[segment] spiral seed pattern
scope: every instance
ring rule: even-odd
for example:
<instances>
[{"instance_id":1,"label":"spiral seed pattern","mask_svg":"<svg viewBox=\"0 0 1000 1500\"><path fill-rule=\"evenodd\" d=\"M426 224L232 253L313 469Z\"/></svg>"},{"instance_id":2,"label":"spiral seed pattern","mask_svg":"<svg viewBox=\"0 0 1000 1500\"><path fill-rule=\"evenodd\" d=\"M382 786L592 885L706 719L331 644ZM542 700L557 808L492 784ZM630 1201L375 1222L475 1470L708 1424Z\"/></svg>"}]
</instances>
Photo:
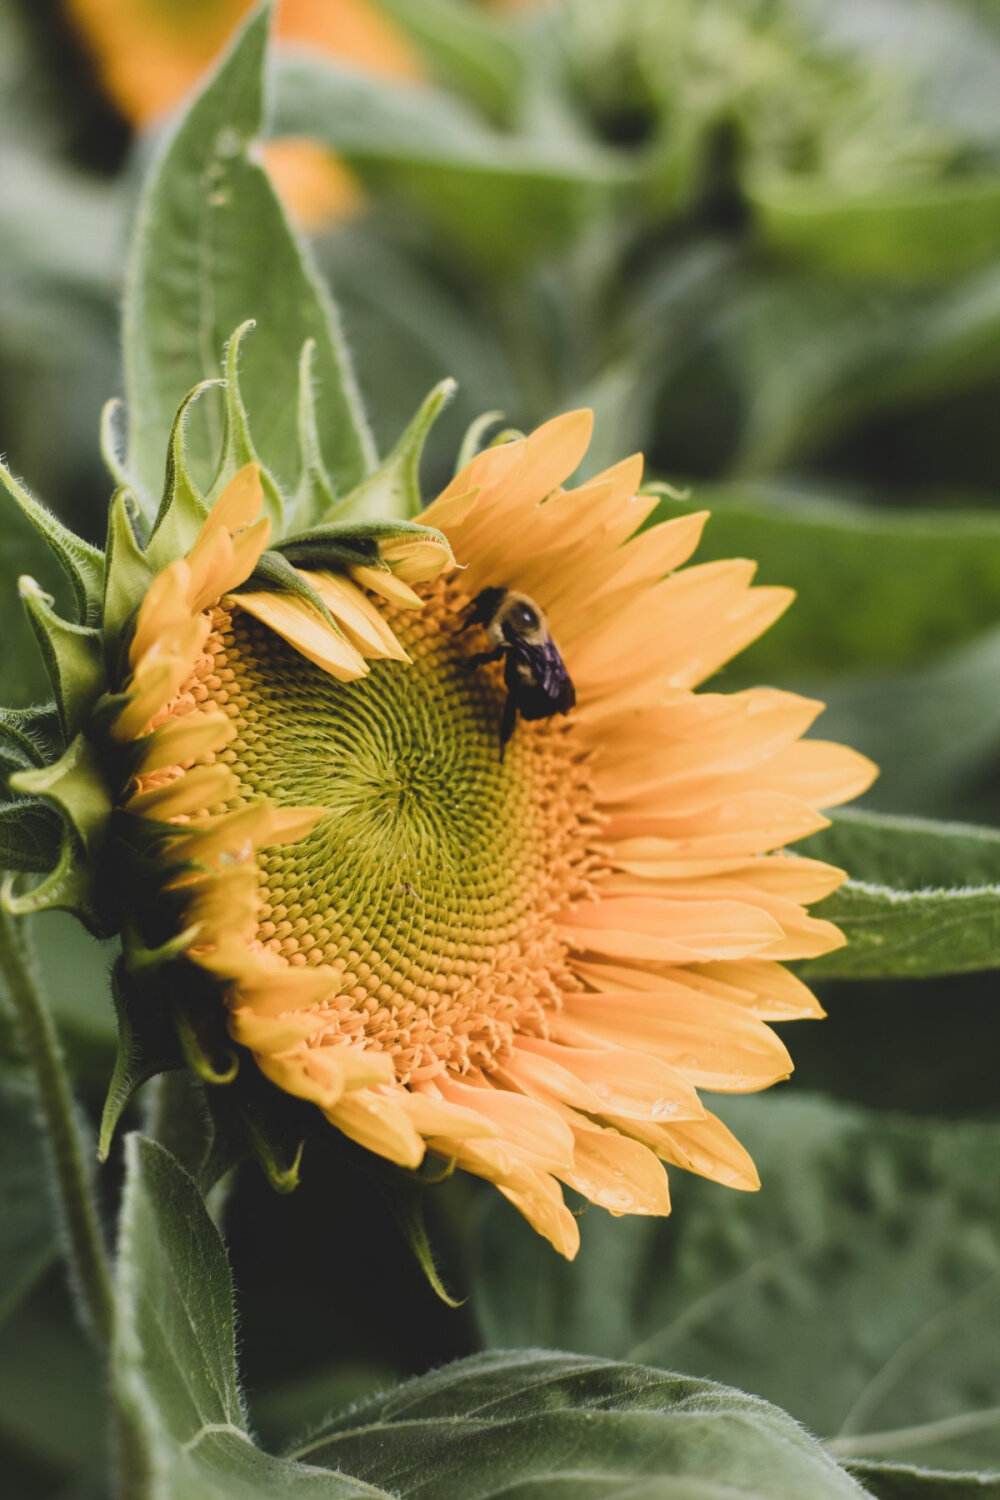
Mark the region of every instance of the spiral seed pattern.
<instances>
[{"instance_id":1,"label":"spiral seed pattern","mask_svg":"<svg viewBox=\"0 0 1000 1500\"><path fill-rule=\"evenodd\" d=\"M229 808L264 795L283 806L322 805L329 811L307 840L259 851L259 944L292 965L323 964L334 970L339 993L330 1003L332 1027L347 1037L393 1051L400 1081L490 1064L505 1052L517 1030L543 1035L560 990L574 987L552 919L561 908L587 891L595 827L592 795L571 719L519 724L501 763L498 733L505 692L499 665L469 670L468 656L486 645L480 630L458 634L467 599L451 584L428 587L422 611L384 610L413 665L375 660L366 679L339 684L249 615L217 606L208 646L190 689L196 700L218 703L233 720L238 736L219 756L238 776L242 795Z\"/></svg>"}]
</instances>

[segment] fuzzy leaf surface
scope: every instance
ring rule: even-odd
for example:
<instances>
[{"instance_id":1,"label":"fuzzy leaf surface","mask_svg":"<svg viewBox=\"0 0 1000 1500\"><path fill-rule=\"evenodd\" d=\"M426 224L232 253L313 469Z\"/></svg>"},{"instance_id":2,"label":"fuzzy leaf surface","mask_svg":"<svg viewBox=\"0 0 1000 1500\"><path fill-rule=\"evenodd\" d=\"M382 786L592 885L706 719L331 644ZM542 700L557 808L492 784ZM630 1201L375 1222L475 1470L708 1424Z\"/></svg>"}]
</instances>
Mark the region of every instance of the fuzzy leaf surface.
<instances>
[{"instance_id":1,"label":"fuzzy leaf surface","mask_svg":"<svg viewBox=\"0 0 1000 1500\"><path fill-rule=\"evenodd\" d=\"M315 340L314 367L326 464L339 491L356 486L373 465L374 453L333 303L309 262L253 152L263 117L262 76L269 13L258 9L212 79L181 120L149 178L140 207L126 292L124 335L129 422L129 471L152 514L158 503L171 424L182 399L200 380L218 375L225 344L238 326L253 318L257 329L241 354L241 387L259 456L285 488L294 489L298 468L296 369L304 341ZM192 412L187 434L192 469L205 489L211 483L222 440L222 407L213 397Z\"/></svg>"},{"instance_id":2,"label":"fuzzy leaf surface","mask_svg":"<svg viewBox=\"0 0 1000 1500\"><path fill-rule=\"evenodd\" d=\"M582 1224L583 1249L572 1267L559 1262L504 1204L492 1203L480 1227L471 1302L487 1344L551 1343L688 1372L759 1392L827 1439L840 1460L893 1461L931 1469L973 1471L1000 1468L1000 1379L994 1335L1000 1311L1000 1192L995 1166L1000 1146L1000 1127L870 1114L806 1096L727 1101L722 1113L756 1160L763 1185L760 1194L742 1195L678 1172L670 1174L676 1206L670 1219L613 1219L592 1209Z\"/></svg>"},{"instance_id":3,"label":"fuzzy leaf surface","mask_svg":"<svg viewBox=\"0 0 1000 1500\"><path fill-rule=\"evenodd\" d=\"M885 1464L874 1462L848 1463L848 1470L863 1483L866 1492L880 1500L1000 1500L1000 1476L971 1473L956 1473L918 1469L911 1465Z\"/></svg>"},{"instance_id":4,"label":"fuzzy leaf surface","mask_svg":"<svg viewBox=\"0 0 1000 1500\"><path fill-rule=\"evenodd\" d=\"M783 1413L756 1398L701 1380L603 1360L530 1351L481 1355L457 1362L369 1400L326 1426L294 1451L311 1462L348 1468L406 1500L533 1500L551 1496L553 1500L713 1500L794 1500L862 1496L865 1492Z\"/></svg>"},{"instance_id":5,"label":"fuzzy leaf surface","mask_svg":"<svg viewBox=\"0 0 1000 1500\"><path fill-rule=\"evenodd\" d=\"M992 829L841 809L835 814L831 827L812 837L802 850L849 871L849 879L815 911L840 926L848 939L847 947L802 966L807 977L867 978L928 977L1000 967L1000 833Z\"/></svg>"},{"instance_id":6,"label":"fuzzy leaf surface","mask_svg":"<svg viewBox=\"0 0 1000 1500\"><path fill-rule=\"evenodd\" d=\"M129 1495L136 1500L236 1500L294 1495L305 1500L386 1500L384 1492L366 1484L264 1454L249 1435L236 1365L232 1288L225 1249L191 1178L167 1151L150 1140L133 1134L126 1144L127 1177L120 1224L117 1297L118 1315L113 1363L116 1395L125 1425L131 1469Z\"/></svg>"}]
</instances>

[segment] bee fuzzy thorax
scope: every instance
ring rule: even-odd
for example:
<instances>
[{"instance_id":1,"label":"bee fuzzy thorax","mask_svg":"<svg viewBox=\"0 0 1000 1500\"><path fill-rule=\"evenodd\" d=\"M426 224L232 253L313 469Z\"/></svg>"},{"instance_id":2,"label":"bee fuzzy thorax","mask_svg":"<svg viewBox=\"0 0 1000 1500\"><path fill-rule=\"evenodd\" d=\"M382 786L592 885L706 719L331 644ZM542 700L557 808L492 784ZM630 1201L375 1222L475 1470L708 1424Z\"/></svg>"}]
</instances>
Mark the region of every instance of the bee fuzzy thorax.
<instances>
[{"instance_id":1,"label":"bee fuzzy thorax","mask_svg":"<svg viewBox=\"0 0 1000 1500\"><path fill-rule=\"evenodd\" d=\"M558 648L550 636L544 612L534 600L523 594L499 588L488 588L481 591L472 603L465 627L480 624L492 649L469 657L469 666L474 668L487 662L504 660L504 681L508 691L500 728L500 754L502 760L505 746L513 733L518 713L528 722L566 713L575 705L575 691Z\"/></svg>"}]
</instances>

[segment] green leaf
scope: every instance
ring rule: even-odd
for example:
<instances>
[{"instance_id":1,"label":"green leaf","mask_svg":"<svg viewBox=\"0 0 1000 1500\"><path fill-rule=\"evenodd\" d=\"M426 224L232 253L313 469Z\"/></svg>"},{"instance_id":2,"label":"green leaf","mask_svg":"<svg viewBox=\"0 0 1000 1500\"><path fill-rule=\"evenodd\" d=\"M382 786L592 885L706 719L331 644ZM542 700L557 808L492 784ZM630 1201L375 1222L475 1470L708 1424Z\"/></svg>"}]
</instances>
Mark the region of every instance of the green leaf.
<instances>
[{"instance_id":1,"label":"green leaf","mask_svg":"<svg viewBox=\"0 0 1000 1500\"><path fill-rule=\"evenodd\" d=\"M63 911L76 914L96 936L104 931L99 905L100 893L96 888L93 870L84 862L77 838L64 825L57 863L41 881L32 886L16 888L10 877L4 884L0 897L7 911L14 916L29 916L52 911Z\"/></svg>"},{"instance_id":2,"label":"green leaf","mask_svg":"<svg viewBox=\"0 0 1000 1500\"><path fill-rule=\"evenodd\" d=\"M753 681L810 674L839 674L913 665L963 642L995 623L1000 584L1000 519L994 513L957 510L900 512L821 497L783 483L698 484L684 500L663 499L653 519L705 509L712 511L698 553L698 561L744 556L759 561L758 583L789 585L798 591L793 609L726 673Z\"/></svg>"},{"instance_id":3,"label":"green leaf","mask_svg":"<svg viewBox=\"0 0 1000 1500\"><path fill-rule=\"evenodd\" d=\"M847 810L836 813L832 825L801 846L801 851L848 870L849 879L814 911L843 929L849 946L802 966L809 978L926 977L1000 967L1000 832L971 825L941 823Z\"/></svg>"},{"instance_id":4,"label":"green leaf","mask_svg":"<svg viewBox=\"0 0 1000 1500\"><path fill-rule=\"evenodd\" d=\"M1000 1500L1000 1477L974 1473L956 1473L921 1469L910 1465L883 1464L875 1462L845 1463L846 1468L863 1484L866 1492L880 1500Z\"/></svg>"},{"instance_id":5,"label":"green leaf","mask_svg":"<svg viewBox=\"0 0 1000 1500\"><path fill-rule=\"evenodd\" d=\"M893 283L958 276L993 258L1000 226L1000 179L994 175L950 178L861 191L841 188L821 181L791 177L755 176L744 186L761 240L783 254L793 256L828 273L888 280Z\"/></svg>"},{"instance_id":6,"label":"green leaf","mask_svg":"<svg viewBox=\"0 0 1000 1500\"><path fill-rule=\"evenodd\" d=\"M994 1332L1000 1312L1000 1181L994 1168L1000 1149L1000 1126L915 1120L846 1108L819 1099L765 1096L727 1101L722 1113L759 1165L761 1193L737 1194L678 1172L670 1176L676 1205L670 1219L613 1219L594 1209L585 1216L578 1261L566 1266L499 1200L492 1203L478 1233L471 1302L487 1344L555 1344L686 1371L758 1392L828 1439L840 1458L871 1458L966 1470L1000 1466L1000 1378Z\"/></svg>"},{"instance_id":7,"label":"green leaf","mask_svg":"<svg viewBox=\"0 0 1000 1500\"><path fill-rule=\"evenodd\" d=\"M414 41L437 76L486 110L502 115L508 114L523 82L523 62L518 50L495 18L459 0L380 0L381 6Z\"/></svg>"},{"instance_id":8,"label":"green leaf","mask_svg":"<svg viewBox=\"0 0 1000 1500\"><path fill-rule=\"evenodd\" d=\"M50 1165L36 1118L37 1102L32 1088L6 1072L0 1076L0 1199L4 1206L0 1219L0 1323L4 1323L53 1261L59 1246L49 1184Z\"/></svg>"},{"instance_id":9,"label":"green leaf","mask_svg":"<svg viewBox=\"0 0 1000 1500\"><path fill-rule=\"evenodd\" d=\"M384 1492L357 1481L266 1455L250 1438L236 1367L232 1290L224 1246L190 1177L160 1145L134 1134L126 1142L126 1180L120 1224L116 1303L118 1312L112 1364L115 1395L125 1428L127 1469L122 1490L138 1500L245 1500L294 1494L306 1500L356 1500L365 1497L388 1500Z\"/></svg>"},{"instance_id":10,"label":"green leaf","mask_svg":"<svg viewBox=\"0 0 1000 1500\"><path fill-rule=\"evenodd\" d=\"M751 1500L823 1500L864 1494L788 1416L754 1397L701 1380L611 1362L538 1351L482 1355L453 1364L372 1399L330 1423L295 1450L295 1456L359 1474L405 1500L483 1500L565 1496L567 1500L708 1500L728 1494Z\"/></svg>"},{"instance_id":11,"label":"green leaf","mask_svg":"<svg viewBox=\"0 0 1000 1500\"><path fill-rule=\"evenodd\" d=\"M696 318L682 314L685 337L679 348L674 324L656 322L655 286L676 266L672 257L656 276L633 324L633 343L659 379L660 391L655 415L639 438L671 464L714 474L729 468L747 476L779 472L851 427L923 400L964 394L979 381L994 380L1000 363L1000 272L995 264L939 287L896 288L838 281L794 269L766 269L736 260L708 306L696 303Z\"/></svg>"},{"instance_id":12,"label":"green leaf","mask_svg":"<svg viewBox=\"0 0 1000 1500\"><path fill-rule=\"evenodd\" d=\"M269 1444L276 1446L286 1445L306 1431L319 1426L333 1412L340 1412L361 1399L399 1383L399 1375L391 1366L367 1360L351 1361L340 1357L317 1369L294 1375L266 1386L260 1395L252 1399L252 1412L255 1427Z\"/></svg>"},{"instance_id":13,"label":"green leaf","mask_svg":"<svg viewBox=\"0 0 1000 1500\"><path fill-rule=\"evenodd\" d=\"M241 386L258 452L279 483L291 493L298 473L296 368L302 345L313 338L325 464L342 491L356 485L373 466L374 454L333 304L289 225L265 172L252 156L263 119L262 72L267 37L268 9L256 10L215 75L181 119L150 175L141 201L126 289L124 335L129 421L128 471L148 509L155 509L173 417L184 395L202 379L216 376L223 349L235 329L253 319L258 329L241 356ZM220 405L206 399L190 416L186 435L193 472L205 490L214 477L223 437Z\"/></svg>"},{"instance_id":14,"label":"green leaf","mask_svg":"<svg viewBox=\"0 0 1000 1500\"><path fill-rule=\"evenodd\" d=\"M386 181L437 219L441 229L492 270L503 274L523 267L544 253L566 244L637 184L637 171L624 155L587 143L527 135L506 135L493 129L453 97L426 87L389 83L356 70L304 55L277 59L275 129L278 134L308 135L322 140L379 184Z\"/></svg>"},{"instance_id":15,"label":"green leaf","mask_svg":"<svg viewBox=\"0 0 1000 1500\"><path fill-rule=\"evenodd\" d=\"M851 744L872 757L882 771L867 801L882 810L975 821L995 821L997 812L996 767L1000 744L1000 631L995 627L938 659L906 671L860 673L848 678L808 684L828 705L820 722L822 736Z\"/></svg>"}]
</instances>

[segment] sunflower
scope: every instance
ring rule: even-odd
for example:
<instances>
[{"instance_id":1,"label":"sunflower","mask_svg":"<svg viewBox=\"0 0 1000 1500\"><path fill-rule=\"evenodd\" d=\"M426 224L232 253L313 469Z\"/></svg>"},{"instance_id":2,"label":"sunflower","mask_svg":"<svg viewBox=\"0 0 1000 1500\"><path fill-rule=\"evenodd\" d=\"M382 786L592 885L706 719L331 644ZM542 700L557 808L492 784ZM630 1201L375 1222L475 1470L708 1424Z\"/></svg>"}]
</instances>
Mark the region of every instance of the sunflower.
<instances>
[{"instance_id":1,"label":"sunflower","mask_svg":"<svg viewBox=\"0 0 1000 1500\"><path fill-rule=\"evenodd\" d=\"M699 1095L764 1089L792 1071L788 1052L766 1022L823 1014L808 989L782 965L839 947L841 932L805 909L837 887L843 872L782 849L826 824L820 811L861 793L875 769L852 750L803 736L822 705L772 688L704 693L699 686L784 612L790 592L752 586L753 564L741 560L686 566L707 517L693 514L646 526L657 500L642 493L638 456L567 489L589 446L591 415L579 410L478 452L414 524L331 521L274 541L267 478L253 461L240 466L183 531L179 483L145 549L113 518L100 631L108 674L75 711L81 729L58 765L19 772L14 789L58 808L94 860L139 979L134 1006L149 1008L143 979L157 963L170 974L170 1010L186 1059L217 1084L249 1053L264 1077L369 1152L412 1170L430 1154L490 1181L567 1257L578 1248L578 1222L563 1201L563 1184L615 1214L669 1213L666 1162L745 1190L759 1186L752 1161ZM502 754L500 732L509 680L474 606L486 590L515 592L534 603L576 691L567 713L518 718ZM212 1030L224 1016L235 1062L222 1068ZM66 860L41 888L65 901ZM81 774L99 780L103 796L80 799Z\"/></svg>"}]
</instances>

